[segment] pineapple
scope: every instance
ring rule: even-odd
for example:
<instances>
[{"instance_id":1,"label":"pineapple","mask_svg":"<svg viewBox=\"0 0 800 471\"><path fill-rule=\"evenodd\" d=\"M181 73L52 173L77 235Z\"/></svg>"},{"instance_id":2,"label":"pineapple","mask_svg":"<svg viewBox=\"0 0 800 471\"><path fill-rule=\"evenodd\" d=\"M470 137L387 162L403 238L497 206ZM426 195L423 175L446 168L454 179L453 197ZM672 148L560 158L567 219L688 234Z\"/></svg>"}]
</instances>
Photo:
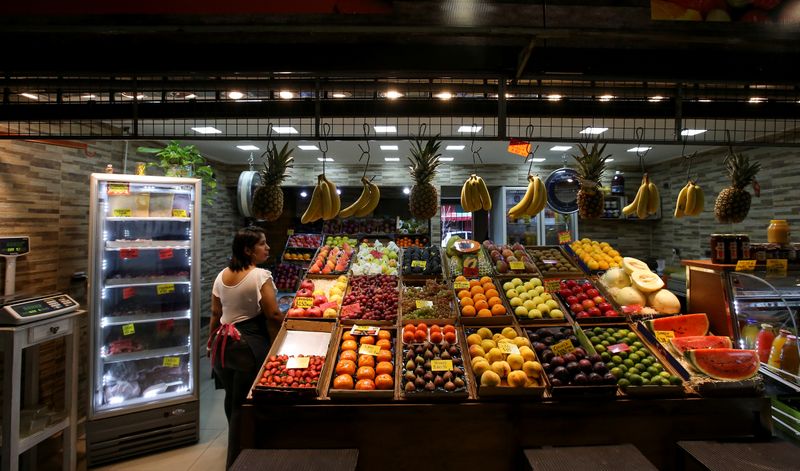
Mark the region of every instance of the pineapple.
<instances>
[{"instance_id":1,"label":"pineapple","mask_svg":"<svg viewBox=\"0 0 800 471\"><path fill-rule=\"evenodd\" d=\"M612 155L601 156L607 144L604 144L598 148L598 142L595 142L590 150L585 146L578 144L581 155L573 155L579 166L578 171L580 187L577 197L577 203L580 217L584 219L598 218L603 215L604 205L604 197L600 189L600 180L605 169L605 161Z\"/></svg>"},{"instance_id":2,"label":"pineapple","mask_svg":"<svg viewBox=\"0 0 800 471\"><path fill-rule=\"evenodd\" d=\"M723 189L717 197L715 204L715 215L718 222L723 223L738 223L743 221L749 212L751 201L751 195L744 188L755 181L755 177L760 169L760 164L756 162L750 163L749 158L744 155L731 152L726 157L724 162L731 180L731 186Z\"/></svg>"},{"instance_id":3,"label":"pineapple","mask_svg":"<svg viewBox=\"0 0 800 471\"><path fill-rule=\"evenodd\" d=\"M424 147L420 140L415 140L410 151L412 156L408 158L411 164L409 168L415 183L411 190L409 200L409 208L413 217L420 219L429 219L435 216L439 202L436 188L431 183L440 164L439 158L441 154L439 150L442 142L437 140L438 135L426 141Z\"/></svg>"},{"instance_id":4,"label":"pineapple","mask_svg":"<svg viewBox=\"0 0 800 471\"><path fill-rule=\"evenodd\" d=\"M253 196L253 214L256 218L271 221L278 219L283 211L283 193L280 185L288 175L287 170L292 167L293 157L289 156L295 148L288 149L288 142L279 151L275 145L270 146L264 154L264 170L260 171L261 183L256 189Z\"/></svg>"}]
</instances>

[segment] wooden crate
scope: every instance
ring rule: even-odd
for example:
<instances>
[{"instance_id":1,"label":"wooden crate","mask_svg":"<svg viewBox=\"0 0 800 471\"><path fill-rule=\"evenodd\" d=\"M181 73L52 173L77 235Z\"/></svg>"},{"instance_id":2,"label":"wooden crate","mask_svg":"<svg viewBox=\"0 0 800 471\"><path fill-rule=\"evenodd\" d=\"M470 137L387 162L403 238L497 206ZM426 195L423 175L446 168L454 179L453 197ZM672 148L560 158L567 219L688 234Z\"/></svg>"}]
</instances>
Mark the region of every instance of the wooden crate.
<instances>
[{"instance_id":1,"label":"wooden crate","mask_svg":"<svg viewBox=\"0 0 800 471\"><path fill-rule=\"evenodd\" d=\"M395 327L380 327L380 331L390 331L392 334L392 343L393 371L392 375L394 382L393 390L355 390L333 389L333 381L336 377L335 367L338 363L341 352L340 350L343 334L351 330L352 326L339 326L336 330L334 336L334 346L331 357L330 377L328 383L327 397L332 399L345 400L384 401L391 401L395 399L398 393L399 374L398 355L398 350L402 350L402 343L398 336L398 329ZM358 381L354 377L354 383Z\"/></svg>"},{"instance_id":2,"label":"wooden crate","mask_svg":"<svg viewBox=\"0 0 800 471\"><path fill-rule=\"evenodd\" d=\"M461 313L461 304L457 294L460 290L452 289L457 313L462 325L467 326L502 325L510 325L515 323L513 312L502 292L502 285L496 278L492 278L492 282L497 289L499 298L506 310L506 315L483 317L477 317L463 316ZM478 278L470 278L474 280Z\"/></svg>"},{"instance_id":3,"label":"wooden crate","mask_svg":"<svg viewBox=\"0 0 800 471\"><path fill-rule=\"evenodd\" d=\"M543 326L550 325L568 325L572 323L572 319L569 314L569 310L559 298L556 293L548 290L546 281L540 278L545 288L545 292L551 294L552 298L558 305L558 309L560 309L564 315L563 319L545 317L538 319L517 316L514 312L515 307L511 306L510 300L506 294L506 290L501 285L516 278L524 279L522 277L514 276L504 276L502 277L497 277L502 298L512 311L511 311L517 322L521 325L539 325Z\"/></svg>"},{"instance_id":4,"label":"wooden crate","mask_svg":"<svg viewBox=\"0 0 800 471\"><path fill-rule=\"evenodd\" d=\"M398 304L396 317L393 321L381 320L351 319L341 319L341 310L340 308L339 321L341 325L367 325L390 326L395 326L398 324L398 320L400 316L400 303L399 298L400 294L398 290ZM348 285L345 297L352 291L352 275ZM396 289L399 289L400 284L399 281L399 277L395 277L397 281ZM344 302L342 307L344 309Z\"/></svg>"},{"instance_id":5,"label":"wooden crate","mask_svg":"<svg viewBox=\"0 0 800 471\"><path fill-rule=\"evenodd\" d=\"M423 286L429 280L423 280L415 279L409 280L404 277L401 281L399 295L399 303L398 312L400 321L400 325L410 324L415 324L421 322L439 324L443 325L448 324L456 324L458 316L455 305L451 296L450 303L450 317L442 318L432 318L410 319L404 318L403 307L404 296L406 288ZM440 283L444 284L447 290L452 290L452 286L447 279L438 279Z\"/></svg>"},{"instance_id":6,"label":"wooden crate","mask_svg":"<svg viewBox=\"0 0 800 471\"><path fill-rule=\"evenodd\" d=\"M559 245L555 245L551 246L525 246L528 255L535 260L540 258L536 255L537 251L546 250L558 250L561 255L573 266L573 270L557 272L543 271L541 267L534 261L542 276L549 278L564 277L585 276L585 274L581 268L576 264L572 256L566 252L563 246Z\"/></svg>"},{"instance_id":7,"label":"wooden crate","mask_svg":"<svg viewBox=\"0 0 800 471\"><path fill-rule=\"evenodd\" d=\"M407 392L404 390L405 382L404 378L405 370L405 353L410 349L414 349L419 345L423 344L417 342L406 344L400 339L398 351L399 380L398 384L399 398L403 400L414 401L462 401L474 396L471 393L471 384L467 362L467 357L464 348L463 336L459 335L458 328L456 328L456 340L455 345L458 349L462 363L460 367L464 369L464 378L465 386L461 389L450 392L445 391L438 388L432 392L424 391Z\"/></svg>"}]
</instances>

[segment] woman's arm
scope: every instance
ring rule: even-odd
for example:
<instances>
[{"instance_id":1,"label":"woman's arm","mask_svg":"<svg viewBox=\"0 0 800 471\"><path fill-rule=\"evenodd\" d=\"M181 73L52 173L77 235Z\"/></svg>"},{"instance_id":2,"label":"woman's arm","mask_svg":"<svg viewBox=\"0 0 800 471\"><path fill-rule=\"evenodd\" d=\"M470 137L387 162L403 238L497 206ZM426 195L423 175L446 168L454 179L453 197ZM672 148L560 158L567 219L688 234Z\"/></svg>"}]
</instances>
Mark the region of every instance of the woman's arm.
<instances>
[{"instance_id":1,"label":"woman's arm","mask_svg":"<svg viewBox=\"0 0 800 471\"><path fill-rule=\"evenodd\" d=\"M260 303L262 311L269 321L278 324L283 321L283 315L280 311L277 301L273 283L269 279L261 286L261 298Z\"/></svg>"},{"instance_id":2,"label":"woman's arm","mask_svg":"<svg viewBox=\"0 0 800 471\"><path fill-rule=\"evenodd\" d=\"M222 306L220 298L212 294L211 303L211 307L212 315L210 320L209 329L209 341L212 334L216 331L219 326L222 313Z\"/></svg>"}]
</instances>

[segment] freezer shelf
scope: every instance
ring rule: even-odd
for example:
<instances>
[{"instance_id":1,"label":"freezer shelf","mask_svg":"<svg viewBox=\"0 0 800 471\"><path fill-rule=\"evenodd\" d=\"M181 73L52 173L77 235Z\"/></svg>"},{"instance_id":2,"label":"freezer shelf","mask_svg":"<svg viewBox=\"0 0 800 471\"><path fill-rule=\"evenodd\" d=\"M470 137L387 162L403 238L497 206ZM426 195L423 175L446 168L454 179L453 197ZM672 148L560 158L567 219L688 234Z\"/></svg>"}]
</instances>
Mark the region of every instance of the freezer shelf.
<instances>
[{"instance_id":1,"label":"freezer shelf","mask_svg":"<svg viewBox=\"0 0 800 471\"><path fill-rule=\"evenodd\" d=\"M123 362L142 360L145 359L189 354L190 350L189 345L184 346L174 347L156 349L144 350L126 353L121 353L113 355L103 355L102 357L103 363L108 364Z\"/></svg>"},{"instance_id":2,"label":"freezer shelf","mask_svg":"<svg viewBox=\"0 0 800 471\"><path fill-rule=\"evenodd\" d=\"M106 242L106 251L115 251L129 249L137 249L141 250L156 249L191 249L191 241L187 240L150 240L146 241L123 240L119 241L110 241Z\"/></svg>"},{"instance_id":3,"label":"freezer shelf","mask_svg":"<svg viewBox=\"0 0 800 471\"><path fill-rule=\"evenodd\" d=\"M111 216L104 219L109 222L128 221L163 221L186 222L191 222L191 217L139 217L115 216Z\"/></svg>"},{"instance_id":4,"label":"freezer shelf","mask_svg":"<svg viewBox=\"0 0 800 471\"><path fill-rule=\"evenodd\" d=\"M60 431L66 429L69 424L69 418L65 418L57 423L50 425L35 433L20 439L18 453L23 453Z\"/></svg>"},{"instance_id":5,"label":"freezer shelf","mask_svg":"<svg viewBox=\"0 0 800 471\"><path fill-rule=\"evenodd\" d=\"M144 277L120 279L114 279L106 280L105 287L110 288L123 287L142 286L168 284L187 284L191 282L187 276L180 276L178 277L164 277L158 278Z\"/></svg>"},{"instance_id":6,"label":"freezer shelf","mask_svg":"<svg viewBox=\"0 0 800 471\"><path fill-rule=\"evenodd\" d=\"M106 316L101 319L101 327L121 325L133 323L156 322L160 321L173 320L190 319L191 315L191 311L187 310L185 311L179 311L152 313L120 316Z\"/></svg>"}]
</instances>

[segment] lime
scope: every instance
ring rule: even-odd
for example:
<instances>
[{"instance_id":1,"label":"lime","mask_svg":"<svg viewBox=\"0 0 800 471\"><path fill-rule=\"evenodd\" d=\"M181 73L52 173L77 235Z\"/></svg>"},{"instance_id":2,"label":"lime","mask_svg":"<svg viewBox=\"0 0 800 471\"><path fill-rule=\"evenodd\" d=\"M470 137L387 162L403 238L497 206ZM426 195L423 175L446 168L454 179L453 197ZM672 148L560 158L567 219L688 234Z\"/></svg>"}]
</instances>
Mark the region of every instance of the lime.
<instances>
[{"instance_id":1,"label":"lime","mask_svg":"<svg viewBox=\"0 0 800 471\"><path fill-rule=\"evenodd\" d=\"M640 357L635 353L631 353L630 355L629 353L628 359L634 362L634 363L638 363L640 361Z\"/></svg>"},{"instance_id":2,"label":"lime","mask_svg":"<svg viewBox=\"0 0 800 471\"><path fill-rule=\"evenodd\" d=\"M626 329L620 329L619 332L623 335L627 336L630 332L630 330Z\"/></svg>"},{"instance_id":3,"label":"lime","mask_svg":"<svg viewBox=\"0 0 800 471\"><path fill-rule=\"evenodd\" d=\"M600 343L601 340L600 339L598 336L591 336L589 340L593 345L596 344Z\"/></svg>"},{"instance_id":4,"label":"lime","mask_svg":"<svg viewBox=\"0 0 800 471\"><path fill-rule=\"evenodd\" d=\"M637 374L632 374L629 379L631 384L634 385L642 385L643 383L643 378Z\"/></svg>"},{"instance_id":5,"label":"lime","mask_svg":"<svg viewBox=\"0 0 800 471\"><path fill-rule=\"evenodd\" d=\"M601 353L606 351L606 350L605 346L602 343L595 346L595 350L596 350L598 354L602 354Z\"/></svg>"},{"instance_id":6,"label":"lime","mask_svg":"<svg viewBox=\"0 0 800 471\"><path fill-rule=\"evenodd\" d=\"M650 356L643 358L641 361L641 363L647 366L651 366L653 364L653 360Z\"/></svg>"},{"instance_id":7,"label":"lime","mask_svg":"<svg viewBox=\"0 0 800 471\"><path fill-rule=\"evenodd\" d=\"M621 351L616 354L620 356L620 357L624 359L628 357L628 352L626 351Z\"/></svg>"},{"instance_id":8,"label":"lime","mask_svg":"<svg viewBox=\"0 0 800 471\"><path fill-rule=\"evenodd\" d=\"M663 372L663 367L659 362L658 364L657 362L653 364L652 367L656 368L660 373Z\"/></svg>"},{"instance_id":9,"label":"lime","mask_svg":"<svg viewBox=\"0 0 800 471\"><path fill-rule=\"evenodd\" d=\"M638 341L634 341L632 346L639 348L643 347L642 343L641 342L637 340Z\"/></svg>"},{"instance_id":10,"label":"lime","mask_svg":"<svg viewBox=\"0 0 800 471\"><path fill-rule=\"evenodd\" d=\"M637 368L633 367L632 367L628 369L628 373L632 375L637 375L639 374L639 370Z\"/></svg>"},{"instance_id":11,"label":"lime","mask_svg":"<svg viewBox=\"0 0 800 471\"><path fill-rule=\"evenodd\" d=\"M628 367L623 364L622 364L615 367L619 369L624 373L628 371Z\"/></svg>"},{"instance_id":12,"label":"lime","mask_svg":"<svg viewBox=\"0 0 800 471\"><path fill-rule=\"evenodd\" d=\"M681 378L673 375L669 377L669 382L674 385L680 385L682 382Z\"/></svg>"},{"instance_id":13,"label":"lime","mask_svg":"<svg viewBox=\"0 0 800 471\"><path fill-rule=\"evenodd\" d=\"M659 376L669 379L671 376L668 372L662 371L659 374Z\"/></svg>"},{"instance_id":14,"label":"lime","mask_svg":"<svg viewBox=\"0 0 800 471\"><path fill-rule=\"evenodd\" d=\"M607 341L609 340L604 340L601 342L601 346L602 345L606 347L612 344L611 343L611 342Z\"/></svg>"},{"instance_id":15,"label":"lime","mask_svg":"<svg viewBox=\"0 0 800 471\"><path fill-rule=\"evenodd\" d=\"M670 385L670 383L669 379L662 377L659 376L659 380L661 385L666 386Z\"/></svg>"},{"instance_id":16,"label":"lime","mask_svg":"<svg viewBox=\"0 0 800 471\"><path fill-rule=\"evenodd\" d=\"M610 373L617 378L622 377L623 375L623 373L621 369L617 367L616 367L609 369L609 373Z\"/></svg>"},{"instance_id":17,"label":"lime","mask_svg":"<svg viewBox=\"0 0 800 471\"><path fill-rule=\"evenodd\" d=\"M657 376L659 375L659 371L654 367L652 366L648 366L646 370L647 372L653 376Z\"/></svg>"},{"instance_id":18,"label":"lime","mask_svg":"<svg viewBox=\"0 0 800 471\"><path fill-rule=\"evenodd\" d=\"M641 377L648 380L652 378L652 374L646 371L640 374Z\"/></svg>"},{"instance_id":19,"label":"lime","mask_svg":"<svg viewBox=\"0 0 800 471\"><path fill-rule=\"evenodd\" d=\"M629 368L630 368L634 367L635 363L629 358L628 358L623 361L623 365L624 365Z\"/></svg>"},{"instance_id":20,"label":"lime","mask_svg":"<svg viewBox=\"0 0 800 471\"><path fill-rule=\"evenodd\" d=\"M591 331L595 334L599 334L603 332L603 328L601 327L596 327Z\"/></svg>"},{"instance_id":21,"label":"lime","mask_svg":"<svg viewBox=\"0 0 800 471\"><path fill-rule=\"evenodd\" d=\"M618 364L622 363L623 360L622 357L617 354L616 354L610 358L613 363L618 365Z\"/></svg>"},{"instance_id":22,"label":"lime","mask_svg":"<svg viewBox=\"0 0 800 471\"><path fill-rule=\"evenodd\" d=\"M609 361L611 357L610 353L607 351L600 353L601 359L605 362L609 362Z\"/></svg>"},{"instance_id":23,"label":"lime","mask_svg":"<svg viewBox=\"0 0 800 471\"><path fill-rule=\"evenodd\" d=\"M624 378L622 378L617 381L618 388L619 387L624 390L624 389L628 387L631 383L628 379Z\"/></svg>"},{"instance_id":24,"label":"lime","mask_svg":"<svg viewBox=\"0 0 800 471\"><path fill-rule=\"evenodd\" d=\"M639 346L641 346L641 342L638 341L638 338L636 334L631 332L631 333L626 334L626 339L627 339L629 343L634 343L632 344L639 343L638 347Z\"/></svg>"},{"instance_id":25,"label":"lime","mask_svg":"<svg viewBox=\"0 0 800 471\"><path fill-rule=\"evenodd\" d=\"M650 383L649 379L642 377L642 385L644 386L651 385L651 381Z\"/></svg>"}]
</instances>

